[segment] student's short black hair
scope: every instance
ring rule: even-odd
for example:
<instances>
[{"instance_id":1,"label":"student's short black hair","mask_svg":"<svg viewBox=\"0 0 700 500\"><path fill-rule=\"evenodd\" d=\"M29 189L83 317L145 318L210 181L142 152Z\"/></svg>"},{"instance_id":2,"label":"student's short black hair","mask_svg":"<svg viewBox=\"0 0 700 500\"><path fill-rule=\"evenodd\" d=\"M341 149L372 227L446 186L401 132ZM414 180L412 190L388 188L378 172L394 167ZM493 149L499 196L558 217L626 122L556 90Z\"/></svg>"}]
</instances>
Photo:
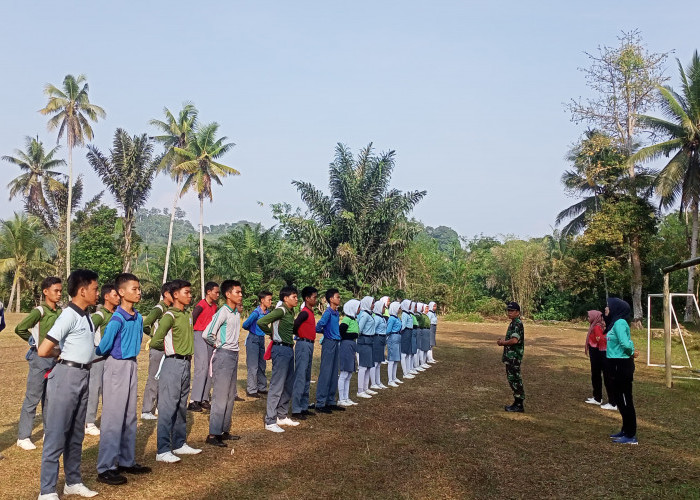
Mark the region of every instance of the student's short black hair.
<instances>
[{"instance_id":1,"label":"student's short black hair","mask_svg":"<svg viewBox=\"0 0 700 500\"><path fill-rule=\"evenodd\" d=\"M261 291L257 294L257 296L259 301L268 296L272 296L273 295L272 292L265 290Z\"/></svg>"},{"instance_id":2,"label":"student's short black hair","mask_svg":"<svg viewBox=\"0 0 700 500\"><path fill-rule=\"evenodd\" d=\"M296 287L292 286L283 286L279 293L279 300L282 301L287 297L291 295L296 294L298 295L298 291Z\"/></svg>"},{"instance_id":3,"label":"student's short black hair","mask_svg":"<svg viewBox=\"0 0 700 500\"><path fill-rule=\"evenodd\" d=\"M303 299L306 299L311 296L315 293L318 293L318 291L315 287L311 286L307 286L302 289L301 295Z\"/></svg>"},{"instance_id":4,"label":"student's short black hair","mask_svg":"<svg viewBox=\"0 0 700 500\"><path fill-rule=\"evenodd\" d=\"M94 281L98 281L98 274L92 270L82 269L76 269L70 273L67 281L68 293L71 298L77 296L79 289L89 285Z\"/></svg>"},{"instance_id":5,"label":"student's short black hair","mask_svg":"<svg viewBox=\"0 0 700 500\"><path fill-rule=\"evenodd\" d=\"M185 280L177 279L170 282L170 288L169 290L172 296L176 291L182 290L180 289L187 287L191 287L191 283Z\"/></svg>"},{"instance_id":6,"label":"student's short black hair","mask_svg":"<svg viewBox=\"0 0 700 500\"><path fill-rule=\"evenodd\" d=\"M205 286L205 293L209 292L210 291L219 286L216 282L210 281L211 282L207 282Z\"/></svg>"},{"instance_id":7,"label":"student's short black hair","mask_svg":"<svg viewBox=\"0 0 700 500\"><path fill-rule=\"evenodd\" d=\"M111 292L116 290L115 284L111 283L105 283L101 288L100 294L100 298L104 304L104 299L105 295L110 294Z\"/></svg>"},{"instance_id":8,"label":"student's short black hair","mask_svg":"<svg viewBox=\"0 0 700 500\"><path fill-rule=\"evenodd\" d=\"M167 293L170 294L170 288L171 282L165 282L167 283L163 283L161 287L161 295L164 296L166 292Z\"/></svg>"},{"instance_id":9,"label":"student's short black hair","mask_svg":"<svg viewBox=\"0 0 700 500\"><path fill-rule=\"evenodd\" d=\"M130 281L141 282L136 275L129 273L120 273L115 279L114 285L117 290L121 289L124 285Z\"/></svg>"},{"instance_id":10,"label":"student's short black hair","mask_svg":"<svg viewBox=\"0 0 700 500\"><path fill-rule=\"evenodd\" d=\"M329 302L332 297L337 293L338 294L340 293L338 289L336 288L329 288L325 293L325 297L327 302Z\"/></svg>"},{"instance_id":11,"label":"student's short black hair","mask_svg":"<svg viewBox=\"0 0 700 500\"><path fill-rule=\"evenodd\" d=\"M62 282L61 278L53 276L49 277L47 277L42 280L41 285L41 289L42 291L49 288L54 285L57 284L61 284Z\"/></svg>"},{"instance_id":12,"label":"student's short black hair","mask_svg":"<svg viewBox=\"0 0 700 500\"><path fill-rule=\"evenodd\" d=\"M236 280L226 280L221 283L220 289L222 293L224 295L235 287L240 287L242 286L240 282Z\"/></svg>"}]
</instances>

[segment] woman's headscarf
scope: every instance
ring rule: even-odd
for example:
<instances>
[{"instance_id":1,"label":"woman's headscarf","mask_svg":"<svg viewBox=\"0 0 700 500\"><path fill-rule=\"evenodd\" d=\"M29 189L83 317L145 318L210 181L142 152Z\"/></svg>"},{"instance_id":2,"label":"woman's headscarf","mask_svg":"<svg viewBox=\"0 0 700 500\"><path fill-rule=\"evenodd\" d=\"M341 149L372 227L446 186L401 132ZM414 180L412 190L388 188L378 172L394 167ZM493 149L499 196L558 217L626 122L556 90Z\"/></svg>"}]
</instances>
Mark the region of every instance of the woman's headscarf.
<instances>
[{"instance_id":1,"label":"woman's headscarf","mask_svg":"<svg viewBox=\"0 0 700 500\"><path fill-rule=\"evenodd\" d=\"M437 302L430 302L428 305L429 311L434 312L434 309L437 304L435 303Z\"/></svg>"},{"instance_id":2,"label":"woman's headscarf","mask_svg":"<svg viewBox=\"0 0 700 500\"><path fill-rule=\"evenodd\" d=\"M609 309L609 313L605 320L606 326L605 331L606 333L611 329L615 322L621 319L626 319L629 317L631 309L628 303L621 299L613 297L607 299L607 306Z\"/></svg>"},{"instance_id":3,"label":"woman's headscarf","mask_svg":"<svg viewBox=\"0 0 700 500\"><path fill-rule=\"evenodd\" d=\"M412 314L415 313L417 304L416 302L411 302L410 311Z\"/></svg>"},{"instance_id":4,"label":"woman's headscarf","mask_svg":"<svg viewBox=\"0 0 700 500\"><path fill-rule=\"evenodd\" d=\"M406 299L401 302L401 310L405 312L410 313L410 310L412 303L410 300L411 299Z\"/></svg>"},{"instance_id":5,"label":"woman's headscarf","mask_svg":"<svg viewBox=\"0 0 700 500\"><path fill-rule=\"evenodd\" d=\"M344 315L354 319L358 313L358 309L360 306L360 301L356 299L351 299L344 304L343 309Z\"/></svg>"},{"instance_id":6,"label":"woman's headscarf","mask_svg":"<svg viewBox=\"0 0 700 500\"><path fill-rule=\"evenodd\" d=\"M382 297L380 300L376 301L373 310L374 313L378 315L382 315L386 306L386 301L387 297Z\"/></svg>"},{"instance_id":7,"label":"woman's headscarf","mask_svg":"<svg viewBox=\"0 0 700 500\"><path fill-rule=\"evenodd\" d=\"M372 312L372 308L374 300L374 298L370 296L365 296L361 301L361 310L370 313Z\"/></svg>"},{"instance_id":8,"label":"woman's headscarf","mask_svg":"<svg viewBox=\"0 0 700 500\"><path fill-rule=\"evenodd\" d=\"M389 307L389 314L393 316L397 316L401 306L401 303L397 302L392 302Z\"/></svg>"},{"instance_id":9,"label":"woman's headscarf","mask_svg":"<svg viewBox=\"0 0 700 500\"><path fill-rule=\"evenodd\" d=\"M596 326L600 326L605 331L606 324L603 318L603 313L599 311L595 310L589 310L588 313L588 320L590 324L588 335L590 335L593 331Z\"/></svg>"},{"instance_id":10,"label":"woman's headscarf","mask_svg":"<svg viewBox=\"0 0 700 500\"><path fill-rule=\"evenodd\" d=\"M424 304L419 302L417 304L416 302L415 313L418 314L422 314L424 309Z\"/></svg>"}]
</instances>

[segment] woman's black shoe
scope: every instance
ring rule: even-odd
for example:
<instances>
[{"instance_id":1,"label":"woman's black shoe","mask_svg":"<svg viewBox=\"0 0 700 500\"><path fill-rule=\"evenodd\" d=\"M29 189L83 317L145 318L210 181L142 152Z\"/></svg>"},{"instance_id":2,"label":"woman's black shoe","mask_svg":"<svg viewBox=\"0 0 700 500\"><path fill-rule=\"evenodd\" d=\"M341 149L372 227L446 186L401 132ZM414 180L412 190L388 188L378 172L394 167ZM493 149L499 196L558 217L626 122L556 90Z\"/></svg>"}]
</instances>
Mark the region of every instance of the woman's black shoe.
<instances>
[{"instance_id":1,"label":"woman's black shoe","mask_svg":"<svg viewBox=\"0 0 700 500\"><path fill-rule=\"evenodd\" d=\"M227 432L224 432L221 437L222 437L223 440L240 440L241 438L241 436L237 435L233 435Z\"/></svg>"},{"instance_id":2,"label":"woman's black shoe","mask_svg":"<svg viewBox=\"0 0 700 500\"><path fill-rule=\"evenodd\" d=\"M105 484L112 485L121 485L127 483L127 478L120 474L115 470L111 469L97 475L97 481Z\"/></svg>"},{"instance_id":3,"label":"woman's black shoe","mask_svg":"<svg viewBox=\"0 0 700 500\"><path fill-rule=\"evenodd\" d=\"M136 474L145 474L151 472L151 468L137 463L132 464L134 465L128 467L124 466L119 466L117 470L121 473Z\"/></svg>"},{"instance_id":4,"label":"woman's black shoe","mask_svg":"<svg viewBox=\"0 0 700 500\"><path fill-rule=\"evenodd\" d=\"M207 436L207 437L205 442L208 444L219 447L227 447L227 446L223 441L222 436L211 435Z\"/></svg>"}]
</instances>

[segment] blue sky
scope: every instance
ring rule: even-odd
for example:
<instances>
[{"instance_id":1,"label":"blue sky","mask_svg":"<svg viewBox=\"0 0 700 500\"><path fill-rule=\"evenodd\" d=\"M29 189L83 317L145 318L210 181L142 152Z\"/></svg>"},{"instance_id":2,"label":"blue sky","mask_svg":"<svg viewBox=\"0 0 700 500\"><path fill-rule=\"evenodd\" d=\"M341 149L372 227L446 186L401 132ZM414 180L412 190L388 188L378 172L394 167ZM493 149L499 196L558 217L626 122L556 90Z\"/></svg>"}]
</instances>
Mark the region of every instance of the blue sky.
<instances>
[{"instance_id":1,"label":"blue sky","mask_svg":"<svg viewBox=\"0 0 700 500\"><path fill-rule=\"evenodd\" d=\"M402 190L425 189L429 192L413 214L427 225L449 225L464 236L508 234L531 236L551 233L556 213L573 201L564 194L559 179L566 166L563 155L586 127L573 124L562 103L588 93L579 68L588 64L584 51L595 51L599 45L614 45L621 30L640 29L648 48L655 52L675 50L666 70L676 84L675 56L687 63L696 45L695 31L680 29L679 16L695 20L700 12L699 2L680 1L671 10L649 1L530 2L384 1L322 2L206 2L157 1L139 2L13 2L1 0L0 11L5 22L0 33L0 92L6 96L0 128L0 154L10 154L24 143L24 136L37 134L48 144L55 143L55 134L46 131L46 118L37 112L46 102L42 89L47 81L59 85L66 73L87 74L91 100L105 108L108 118L95 125L95 144L106 152L117 126L134 133L155 132L147 125L150 118L161 118L164 105L176 112L184 100L194 101L203 122L219 121L221 133L237 144L224 160L243 174L214 189L214 203L205 205L205 224L220 223L243 219L271 224L270 203L301 204L291 179L310 181L327 189L327 168L339 141L357 151L372 141L378 150L395 149L398 155L393 185ZM170 207L174 186L167 177L157 178L149 206ZM76 171L84 174L88 195L103 189L79 149L74 154ZM180 203L196 224L199 204L192 193ZM6 201L7 183L19 170L2 162L2 195ZM0 206L0 218L8 217L22 205L17 200Z\"/></svg>"}]
</instances>

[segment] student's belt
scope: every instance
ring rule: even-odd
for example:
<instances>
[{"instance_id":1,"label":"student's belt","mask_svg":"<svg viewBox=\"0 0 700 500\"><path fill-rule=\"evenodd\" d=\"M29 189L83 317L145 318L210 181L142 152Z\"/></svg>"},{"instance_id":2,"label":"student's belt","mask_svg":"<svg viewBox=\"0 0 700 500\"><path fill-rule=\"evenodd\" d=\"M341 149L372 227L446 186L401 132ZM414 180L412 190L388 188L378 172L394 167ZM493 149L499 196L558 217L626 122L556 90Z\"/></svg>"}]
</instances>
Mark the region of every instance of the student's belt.
<instances>
[{"instance_id":1,"label":"student's belt","mask_svg":"<svg viewBox=\"0 0 700 500\"><path fill-rule=\"evenodd\" d=\"M301 341L312 343L316 342L313 340L301 337L296 338L298 339L296 340Z\"/></svg>"},{"instance_id":2,"label":"student's belt","mask_svg":"<svg viewBox=\"0 0 700 500\"><path fill-rule=\"evenodd\" d=\"M279 341L273 341L273 345L280 345L289 347L293 347L293 345L292 343L288 343Z\"/></svg>"},{"instance_id":3,"label":"student's belt","mask_svg":"<svg viewBox=\"0 0 700 500\"><path fill-rule=\"evenodd\" d=\"M59 359L58 362L59 364L63 364L70 367L81 368L79 369L89 370L91 365L91 363L78 363L71 361L63 359Z\"/></svg>"},{"instance_id":4,"label":"student's belt","mask_svg":"<svg viewBox=\"0 0 700 500\"><path fill-rule=\"evenodd\" d=\"M171 355L166 355L165 358L173 358L182 360L186 360L188 361L192 359L192 356L190 355L185 355L173 354Z\"/></svg>"}]
</instances>

